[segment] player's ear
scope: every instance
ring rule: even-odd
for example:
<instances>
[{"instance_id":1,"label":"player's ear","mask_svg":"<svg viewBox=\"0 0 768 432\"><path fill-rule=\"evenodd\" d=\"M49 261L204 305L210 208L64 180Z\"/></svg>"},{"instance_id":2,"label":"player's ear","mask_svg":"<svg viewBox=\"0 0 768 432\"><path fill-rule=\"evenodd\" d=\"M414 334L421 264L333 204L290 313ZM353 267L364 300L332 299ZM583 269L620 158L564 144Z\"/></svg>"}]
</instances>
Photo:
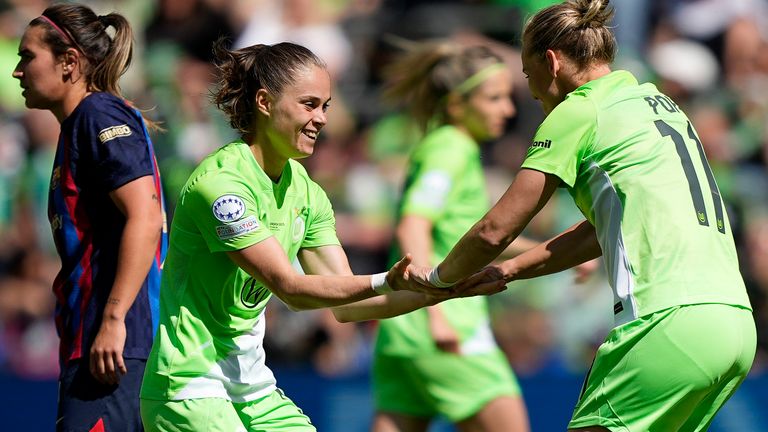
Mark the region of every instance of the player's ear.
<instances>
[{"instance_id":1,"label":"player's ear","mask_svg":"<svg viewBox=\"0 0 768 432\"><path fill-rule=\"evenodd\" d=\"M80 57L80 53L74 48L69 48L60 57L64 74L67 75L71 75L78 69Z\"/></svg>"},{"instance_id":2,"label":"player's ear","mask_svg":"<svg viewBox=\"0 0 768 432\"><path fill-rule=\"evenodd\" d=\"M548 71L553 78L558 76L561 65L560 59L557 52L548 48L545 54L545 59L547 63L547 67Z\"/></svg>"},{"instance_id":3,"label":"player's ear","mask_svg":"<svg viewBox=\"0 0 768 432\"><path fill-rule=\"evenodd\" d=\"M262 88L257 91L255 98L256 109L264 115L266 116L270 116L272 107L274 102L273 97L266 89Z\"/></svg>"}]
</instances>

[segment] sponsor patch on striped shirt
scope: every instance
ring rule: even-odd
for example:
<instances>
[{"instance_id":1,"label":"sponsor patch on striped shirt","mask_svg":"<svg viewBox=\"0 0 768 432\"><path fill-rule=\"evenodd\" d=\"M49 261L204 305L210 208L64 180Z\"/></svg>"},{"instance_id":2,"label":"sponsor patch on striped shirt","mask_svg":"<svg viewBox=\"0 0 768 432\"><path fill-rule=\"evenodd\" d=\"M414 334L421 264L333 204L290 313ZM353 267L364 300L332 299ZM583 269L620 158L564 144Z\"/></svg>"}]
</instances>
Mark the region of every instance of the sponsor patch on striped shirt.
<instances>
[{"instance_id":1,"label":"sponsor patch on striped shirt","mask_svg":"<svg viewBox=\"0 0 768 432\"><path fill-rule=\"evenodd\" d=\"M130 136L132 133L130 127L125 124L122 125L112 126L104 129L99 132L98 137L101 143L104 143L111 140L115 138L122 137Z\"/></svg>"}]
</instances>

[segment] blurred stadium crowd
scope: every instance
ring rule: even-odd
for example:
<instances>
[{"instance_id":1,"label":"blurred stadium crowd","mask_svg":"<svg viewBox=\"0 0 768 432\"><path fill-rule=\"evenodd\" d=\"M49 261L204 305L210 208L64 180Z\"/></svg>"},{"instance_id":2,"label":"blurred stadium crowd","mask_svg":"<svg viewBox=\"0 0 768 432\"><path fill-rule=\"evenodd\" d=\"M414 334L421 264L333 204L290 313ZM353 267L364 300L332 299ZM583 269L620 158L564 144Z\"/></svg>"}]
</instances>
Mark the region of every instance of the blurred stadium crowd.
<instances>
[{"instance_id":1,"label":"blurred stadium crowd","mask_svg":"<svg viewBox=\"0 0 768 432\"><path fill-rule=\"evenodd\" d=\"M288 40L308 46L328 63L335 85L329 121L313 156L303 162L328 193L337 214L337 230L356 273L382 272L388 262L396 204L408 151L420 135L414 124L395 107L381 104L380 72L402 44L427 38L451 38L460 43L490 43L502 51L516 72L514 98L518 111L503 138L482 148L492 197L498 197L510 182L544 113L529 94L516 49L525 17L554 0L103 0L83 0L100 14L118 10L131 21L138 44L132 67L122 83L124 93L151 118L161 122L166 131L153 136L170 212L189 172L205 155L234 138L233 132L209 100L208 91L216 75L211 62L211 42L224 35L237 46ZM699 133L729 211L758 326L759 350L753 371L758 374L768 363L768 0L613 0L619 55L615 68L629 69L642 80L654 82L687 111ZM54 300L50 287L58 266L47 219L47 192L59 125L49 112L25 109L18 82L11 76L23 27L50 3L42 0L0 0L0 372L36 379L56 378L58 341L53 324ZM601 271L589 276L566 272L537 280L512 283L509 290L491 299L496 337L518 375L581 372L589 366L594 350L612 325L611 293ZM268 311L267 351L271 364L309 364L324 376L347 376L367 372L376 323L338 324L327 311L292 313L275 300ZM527 235L542 240L579 220L581 214L563 194L535 219Z\"/></svg>"}]
</instances>

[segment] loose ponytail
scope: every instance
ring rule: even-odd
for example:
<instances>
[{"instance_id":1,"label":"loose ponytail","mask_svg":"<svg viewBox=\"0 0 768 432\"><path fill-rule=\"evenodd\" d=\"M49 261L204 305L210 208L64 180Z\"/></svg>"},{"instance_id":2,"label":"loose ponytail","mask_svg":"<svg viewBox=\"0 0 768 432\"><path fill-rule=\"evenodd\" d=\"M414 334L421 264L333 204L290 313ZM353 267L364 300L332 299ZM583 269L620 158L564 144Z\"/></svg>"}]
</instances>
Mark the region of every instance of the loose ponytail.
<instances>
[{"instance_id":1,"label":"loose ponytail","mask_svg":"<svg viewBox=\"0 0 768 432\"><path fill-rule=\"evenodd\" d=\"M119 82L120 77L127 71L132 59L133 51L133 32L127 20L121 15L114 13L97 17L97 22L103 27L103 31L106 35L106 29L110 26L114 28L114 35L111 39L110 45L103 59L94 65L90 82L93 91L102 91L122 97Z\"/></svg>"}]
</instances>

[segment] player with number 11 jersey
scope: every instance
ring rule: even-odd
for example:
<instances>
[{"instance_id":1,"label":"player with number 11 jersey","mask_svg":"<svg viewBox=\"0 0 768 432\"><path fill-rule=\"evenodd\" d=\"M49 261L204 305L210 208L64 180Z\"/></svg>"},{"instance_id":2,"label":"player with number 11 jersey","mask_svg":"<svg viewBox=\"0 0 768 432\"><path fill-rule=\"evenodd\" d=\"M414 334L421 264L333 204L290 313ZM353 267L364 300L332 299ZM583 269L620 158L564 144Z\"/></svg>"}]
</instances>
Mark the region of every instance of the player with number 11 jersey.
<instances>
[{"instance_id":1,"label":"player with number 11 jersey","mask_svg":"<svg viewBox=\"0 0 768 432\"><path fill-rule=\"evenodd\" d=\"M522 166L558 176L590 223L595 227L614 294L615 325L619 325L640 317L672 306L705 303L718 303L750 308L749 302L739 270L734 242L725 208L699 139L690 121L674 102L648 83L640 85L628 71L615 71L575 89L551 112L539 128Z\"/></svg>"}]
</instances>

